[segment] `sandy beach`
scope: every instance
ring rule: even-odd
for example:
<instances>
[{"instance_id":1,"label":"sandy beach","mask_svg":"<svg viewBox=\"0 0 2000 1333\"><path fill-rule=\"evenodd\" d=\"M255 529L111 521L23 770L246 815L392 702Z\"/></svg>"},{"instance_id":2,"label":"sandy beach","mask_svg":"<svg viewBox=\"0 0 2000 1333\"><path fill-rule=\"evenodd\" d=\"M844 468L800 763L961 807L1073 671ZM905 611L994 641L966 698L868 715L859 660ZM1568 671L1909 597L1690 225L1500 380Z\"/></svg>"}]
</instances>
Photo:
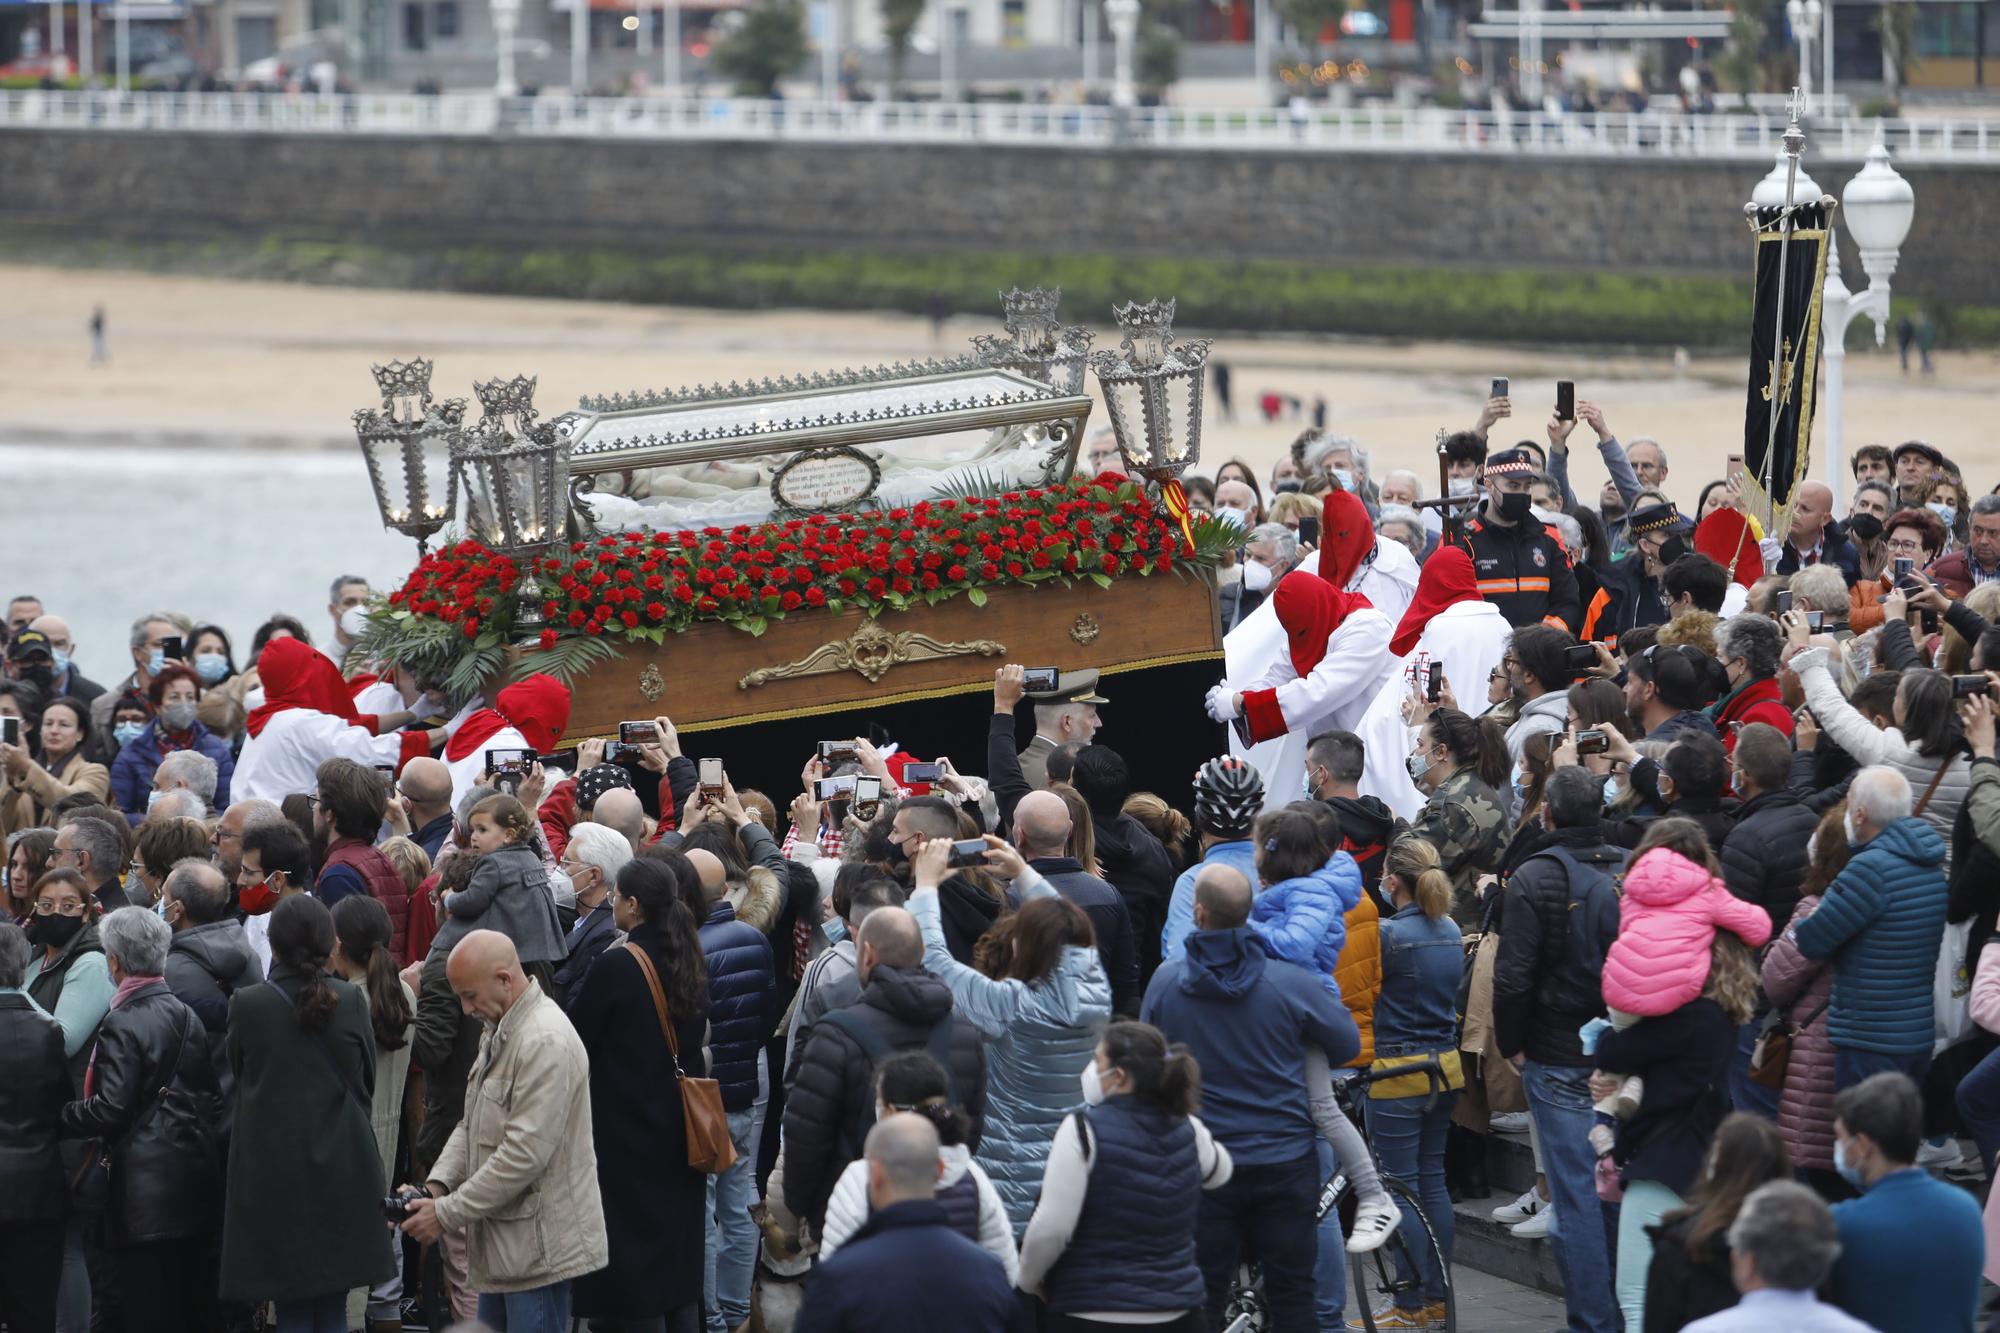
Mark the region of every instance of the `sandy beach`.
<instances>
[{"instance_id":1,"label":"sandy beach","mask_svg":"<svg viewBox=\"0 0 2000 1333\"><path fill-rule=\"evenodd\" d=\"M0 442L352 448L350 412L375 401L370 362L420 355L434 359L439 393L469 395L473 378L539 374L539 403L551 415L585 395L825 370L957 353L999 321L957 317L934 344L928 321L904 316L791 311L739 312L253 283L129 273L0 266L7 317L0 327ZM1540 438L1557 377L1577 380L1579 396L1598 402L1621 438L1650 433L1668 447L1674 491L1686 504L1740 446L1745 366L1739 358L1694 358L1677 372L1671 353L1611 354L1440 344L1223 336L1214 353L1234 369L1235 421L1224 422L1211 402L1201 468L1240 453L1263 471L1306 422L1251 420L1265 390L1330 404L1329 425L1369 445L1377 472L1399 464L1430 472L1435 431L1471 423L1492 375L1511 376L1520 437ZM1855 348L1848 357L1847 446L1925 437L1961 462L1974 482L2000 474L2000 354L1943 352L1934 378L1900 375L1893 349ZM86 326L93 305L106 308L110 363L90 364ZM1107 312L1065 311L1097 328L1101 347L1112 325ZM1601 481L1602 469L1592 453L1578 456L1578 481Z\"/></svg>"}]
</instances>

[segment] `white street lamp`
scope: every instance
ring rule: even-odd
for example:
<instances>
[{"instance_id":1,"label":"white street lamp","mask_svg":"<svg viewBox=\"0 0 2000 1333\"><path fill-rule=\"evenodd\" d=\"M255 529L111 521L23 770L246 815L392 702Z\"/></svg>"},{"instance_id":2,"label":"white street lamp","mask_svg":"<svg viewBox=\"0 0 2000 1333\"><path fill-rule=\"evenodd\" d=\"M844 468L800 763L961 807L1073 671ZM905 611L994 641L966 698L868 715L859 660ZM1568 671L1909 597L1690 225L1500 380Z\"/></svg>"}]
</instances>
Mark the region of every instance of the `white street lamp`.
<instances>
[{"instance_id":1,"label":"white street lamp","mask_svg":"<svg viewBox=\"0 0 2000 1333\"><path fill-rule=\"evenodd\" d=\"M1823 12L1821 0L1786 0L1785 11L1791 33L1799 48L1799 85L1809 104L1812 94L1812 50L1821 26Z\"/></svg>"},{"instance_id":2,"label":"white street lamp","mask_svg":"<svg viewBox=\"0 0 2000 1333\"><path fill-rule=\"evenodd\" d=\"M1857 244L1869 284L1865 292L1851 293L1841 279L1837 246L1830 250L1827 278L1823 293L1823 335L1826 375L1827 482L1834 494L1836 507L1841 503L1841 478L1845 464L1843 408L1845 336L1850 324L1866 313L1874 321L1878 347L1884 343L1891 306L1890 281L1914 218L1914 192L1909 183L1894 170L1878 124L1877 136L1861 171L1849 181L1842 194L1842 213Z\"/></svg>"},{"instance_id":3,"label":"white street lamp","mask_svg":"<svg viewBox=\"0 0 2000 1333\"><path fill-rule=\"evenodd\" d=\"M570 87L572 95L579 98L588 94L587 62L591 38L591 21L590 0L572 0L570 43Z\"/></svg>"},{"instance_id":4,"label":"white street lamp","mask_svg":"<svg viewBox=\"0 0 2000 1333\"><path fill-rule=\"evenodd\" d=\"M490 0L491 15L497 41L497 65L495 95L499 98L510 98L518 95L519 87L516 79L514 39L522 0ZM574 0L580 7L587 0Z\"/></svg>"},{"instance_id":5,"label":"white street lamp","mask_svg":"<svg viewBox=\"0 0 2000 1333\"><path fill-rule=\"evenodd\" d=\"M1129 109L1137 104L1133 79L1133 61L1134 47L1141 6L1139 0L1104 0L1104 9L1115 42L1113 106Z\"/></svg>"},{"instance_id":6,"label":"white street lamp","mask_svg":"<svg viewBox=\"0 0 2000 1333\"><path fill-rule=\"evenodd\" d=\"M1788 173L1791 169L1791 159L1782 146L1777 152L1774 166L1771 172L1761 179L1753 190L1750 203L1758 208L1777 208L1786 205ZM1822 197L1824 193L1800 165L1797 170L1796 180L1791 198L1794 203L1814 201Z\"/></svg>"}]
</instances>

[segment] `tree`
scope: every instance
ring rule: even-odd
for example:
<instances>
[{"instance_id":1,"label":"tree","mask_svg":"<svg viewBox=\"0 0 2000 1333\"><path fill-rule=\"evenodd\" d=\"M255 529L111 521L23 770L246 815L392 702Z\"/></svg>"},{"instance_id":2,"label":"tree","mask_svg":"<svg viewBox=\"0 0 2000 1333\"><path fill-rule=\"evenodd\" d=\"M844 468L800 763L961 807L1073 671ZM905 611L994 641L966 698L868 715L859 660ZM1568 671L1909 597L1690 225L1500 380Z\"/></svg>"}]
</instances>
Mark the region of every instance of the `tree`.
<instances>
[{"instance_id":1,"label":"tree","mask_svg":"<svg viewBox=\"0 0 2000 1333\"><path fill-rule=\"evenodd\" d=\"M1762 52L1769 29L1764 0L1747 0L1736 5L1730 24L1730 36L1724 50L1714 63L1721 79L1738 92L1745 107L1749 105L1749 93L1763 89L1765 71Z\"/></svg>"},{"instance_id":2,"label":"tree","mask_svg":"<svg viewBox=\"0 0 2000 1333\"><path fill-rule=\"evenodd\" d=\"M1279 0L1277 7L1285 22L1293 31L1295 38L1300 39L1316 60L1321 50L1320 36L1326 25L1337 21L1347 10L1346 0Z\"/></svg>"},{"instance_id":3,"label":"tree","mask_svg":"<svg viewBox=\"0 0 2000 1333\"><path fill-rule=\"evenodd\" d=\"M779 80L802 63L807 54L802 11L794 0L764 0L741 13L744 21L715 48L714 61L718 70L734 81L739 92L747 96L768 97L774 93Z\"/></svg>"},{"instance_id":4,"label":"tree","mask_svg":"<svg viewBox=\"0 0 2000 1333\"><path fill-rule=\"evenodd\" d=\"M1918 63L1916 55L1916 5L1892 1L1883 4L1869 23L1879 35L1882 43L1884 77L1891 101L1895 99L1911 67Z\"/></svg>"},{"instance_id":5,"label":"tree","mask_svg":"<svg viewBox=\"0 0 2000 1333\"><path fill-rule=\"evenodd\" d=\"M891 64L891 91L902 88L905 64L912 35L928 4L928 0L880 0L884 33L889 45Z\"/></svg>"},{"instance_id":6,"label":"tree","mask_svg":"<svg viewBox=\"0 0 2000 1333\"><path fill-rule=\"evenodd\" d=\"M1154 24L1141 39L1136 54L1136 74L1139 83L1153 99L1161 99L1168 88L1180 78L1181 42L1179 35L1170 28Z\"/></svg>"}]
</instances>

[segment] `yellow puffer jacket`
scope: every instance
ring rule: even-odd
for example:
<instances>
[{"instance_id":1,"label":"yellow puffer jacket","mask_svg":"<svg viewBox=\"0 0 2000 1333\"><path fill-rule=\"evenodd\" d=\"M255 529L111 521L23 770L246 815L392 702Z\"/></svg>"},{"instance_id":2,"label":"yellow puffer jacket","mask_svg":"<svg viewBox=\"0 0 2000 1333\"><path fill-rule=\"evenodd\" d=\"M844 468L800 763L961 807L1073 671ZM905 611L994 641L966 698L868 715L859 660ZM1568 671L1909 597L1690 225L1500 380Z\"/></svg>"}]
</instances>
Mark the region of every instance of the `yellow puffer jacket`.
<instances>
[{"instance_id":1,"label":"yellow puffer jacket","mask_svg":"<svg viewBox=\"0 0 2000 1333\"><path fill-rule=\"evenodd\" d=\"M1379 932L1380 910L1365 892L1356 907L1345 914L1347 936L1335 969L1335 976L1342 998L1359 1032L1361 1051L1348 1067L1369 1068L1374 1060L1373 1012L1382 984Z\"/></svg>"}]
</instances>

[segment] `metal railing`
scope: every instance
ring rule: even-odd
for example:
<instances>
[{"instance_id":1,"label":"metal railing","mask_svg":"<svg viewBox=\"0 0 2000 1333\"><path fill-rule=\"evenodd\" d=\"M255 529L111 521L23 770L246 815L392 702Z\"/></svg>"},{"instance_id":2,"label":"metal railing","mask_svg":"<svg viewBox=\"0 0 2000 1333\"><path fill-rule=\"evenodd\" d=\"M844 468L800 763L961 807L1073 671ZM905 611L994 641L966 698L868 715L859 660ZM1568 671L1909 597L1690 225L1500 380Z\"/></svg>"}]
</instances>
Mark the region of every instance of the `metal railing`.
<instances>
[{"instance_id":1,"label":"metal railing","mask_svg":"<svg viewBox=\"0 0 2000 1333\"><path fill-rule=\"evenodd\" d=\"M1381 107L1295 111L1287 109L1116 108L992 103L829 103L651 97L576 98L561 94L501 100L484 93L327 95L270 93L151 93L19 91L0 93L0 128L58 131L238 133L1003 145L1092 148L1122 146L1222 151L1304 151L1770 160L1779 151L1783 121L1759 115L1685 115L1667 112L1552 114ZM1975 117L1880 120L1840 117L1810 125L1813 157L1859 161L1879 131L1900 161L2000 162L2000 121Z\"/></svg>"}]
</instances>

